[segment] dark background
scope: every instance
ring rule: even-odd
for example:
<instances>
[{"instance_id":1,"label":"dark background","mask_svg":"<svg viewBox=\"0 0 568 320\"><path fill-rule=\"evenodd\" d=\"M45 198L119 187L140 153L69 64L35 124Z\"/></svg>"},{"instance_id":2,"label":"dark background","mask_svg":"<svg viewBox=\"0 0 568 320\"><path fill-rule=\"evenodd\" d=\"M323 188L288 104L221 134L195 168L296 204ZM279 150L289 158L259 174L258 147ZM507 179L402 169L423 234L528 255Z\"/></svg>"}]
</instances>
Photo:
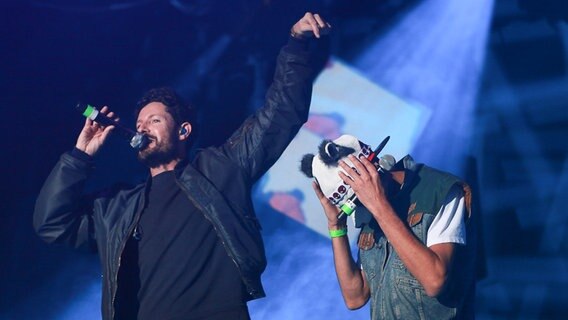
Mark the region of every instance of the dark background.
<instances>
[{"instance_id":1,"label":"dark background","mask_svg":"<svg viewBox=\"0 0 568 320\"><path fill-rule=\"evenodd\" d=\"M370 0L358 1L335 0L305 1L251 0L225 1L176 1L46 0L42 1L4 1L0 6L0 109L2 113L0 231L0 319L63 319L67 307L76 303L86 292L96 296L100 271L96 256L77 253L65 248L45 246L33 233L31 219L34 202L42 183L61 153L71 149L84 121L72 108L77 101L111 106L125 124L133 124L132 108L143 92L152 87L170 85L200 109L200 133L195 144L200 147L221 143L261 103L273 71L275 55L286 40L290 26L307 11L322 13L335 27L330 40L330 54L349 62L375 36L385 31L395 19L413 10L421 1ZM478 187L483 241L483 278L478 285L477 314L480 319L561 319L568 310L567 216L564 202L568 195L568 79L567 75L568 11L565 1L494 0L473 120L470 153L476 174L470 179ZM318 291L318 272L306 281L306 290L287 296L279 294L288 279L296 277L304 259L320 258L328 263L321 270L331 270L328 240L284 217L262 213L270 209L260 206L260 214L267 224L300 234L292 240L275 227L264 230L271 267L265 278L270 296L255 303L251 309L258 319L292 319L283 311L272 317L261 305L289 308L289 315L305 310L295 310L293 299L305 300L311 318L334 319L339 313L325 313L342 308L336 285L325 295ZM142 182L147 173L120 139L113 139L98 156L98 170L89 188L95 189L116 181ZM97 311L99 302L96 297L86 301L87 309ZM365 310L336 317L366 318ZM321 251L308 251L310 243L324 246ZM440 159L441 169L448 169ZM457 167L467 168L465 161ZM466 175L465 169L455 174Z\"/></svg>"}]
</instances>

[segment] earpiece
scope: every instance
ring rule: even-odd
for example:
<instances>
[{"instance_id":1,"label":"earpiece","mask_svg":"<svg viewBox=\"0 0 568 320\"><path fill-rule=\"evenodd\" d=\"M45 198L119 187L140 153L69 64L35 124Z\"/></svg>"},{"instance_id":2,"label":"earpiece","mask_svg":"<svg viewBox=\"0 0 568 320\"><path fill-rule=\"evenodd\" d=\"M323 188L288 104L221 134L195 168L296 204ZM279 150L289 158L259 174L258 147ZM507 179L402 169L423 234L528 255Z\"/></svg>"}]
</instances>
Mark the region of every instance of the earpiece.
<instances>
[{"instance_id":1,"label":"earpiece","mask_svg":"<svg viewBox=\"0 0 568 320\"><path fill-rule=\"evenodd\" d=\"M185 135L187 133L187 129L185 127L181 127L179 131L180 136L181 135Z\"/></svg>"}]
</instances>

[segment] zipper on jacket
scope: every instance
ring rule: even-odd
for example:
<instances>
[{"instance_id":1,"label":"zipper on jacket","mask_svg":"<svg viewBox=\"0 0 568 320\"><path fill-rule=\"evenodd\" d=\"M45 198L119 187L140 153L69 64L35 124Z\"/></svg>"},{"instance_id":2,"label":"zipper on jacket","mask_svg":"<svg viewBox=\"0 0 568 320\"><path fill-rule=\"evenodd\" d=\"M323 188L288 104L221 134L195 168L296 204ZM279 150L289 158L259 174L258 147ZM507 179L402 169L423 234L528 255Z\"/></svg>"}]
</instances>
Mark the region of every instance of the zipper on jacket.
<instances>
[{"instance_id":1,"label":"zipper on jacket","mask_svg":"<svg viewBox=\"0 0 568 320\"><path fill-rule=\"evenodd\" d=\"M121 264L122 255L127 242L128 242L133 230L137 227L141 214L143 210L143 206L141 206L142 209L137 211L134 218L134 223L130 226L128 231L122 242L117 259L118 262L115 274L113 276L115 285L112 289L111 304L111 319L114 319L115 311L115 304L116 294L118 286L118 275ZM144 204L145 200L145 190L138 204Z\"/></svg>"}]
</instances>

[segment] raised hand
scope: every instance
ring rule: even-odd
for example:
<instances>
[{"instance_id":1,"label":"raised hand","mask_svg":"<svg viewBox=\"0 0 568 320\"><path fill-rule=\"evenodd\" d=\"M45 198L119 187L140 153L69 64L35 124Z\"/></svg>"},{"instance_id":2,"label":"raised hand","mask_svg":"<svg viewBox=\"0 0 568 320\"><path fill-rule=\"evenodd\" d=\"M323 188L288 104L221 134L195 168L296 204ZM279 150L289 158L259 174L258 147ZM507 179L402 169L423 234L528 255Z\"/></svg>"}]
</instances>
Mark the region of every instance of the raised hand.
<instances>
[{"instance_id":1,"label":"raised hand","mask_svg":"<svg viewBox=\"0 0 568 320\"><path fill-rule=\"evenodd\" d=\"M291 34L295 37L302 38L308 38L314 36L319 39L323 35L329 34L331 29L331 25L324 20L319 14L314 14L307 12L299 21L294 24L291 30Z\"/></svg>"},{"instance_id":2,"label":"raised hand","mask_svg":"<svg viewBox=\"0 0 568 320\"><path fill-rule=\"evenodd\" d=\"M372 212L376 209L380 208L388 202L385 193L380 176L375 166L368 160L364 156L358 159L352 155L349 155L349 159L353 164L355 168L353 168L343 161L339 161L339 165L345 172L339 172L340 178L351 187L357 196L358 200L368 209Z\"/></svg>"},{"instance_id":3,"label":"raised hand","mask_svg":"<svg viewBox=\"0 0 568 320\"><path fill-rule=\"evenodd\" d=\"M328 221L328 227L331 229L336 227L339 225L345 225L346 221L345 222L346 218L338 220L338 216L340 209L331 203L323 193L318 183L314 181L312 183L312 188L314 189L315 193L323 208Z\"/></svg>"},{"instance_id":4,"label":"raised hand","mask_svg":"<svg viewBox=\"0 0 568 320\"><path fill-rule=\"evenodd\" d=\"M101 146L103 145L111 131L114 129L114 126L108 126L104 127L93 121L87 118L84 126L77 140L76 144L76 148L92 156L97 153ZM110 118L114 118L114 112L108 112L108 108L109 107L105 106L99 111L103 114ZM120 120L117 117L115 120L116 121Z\"/></svg>"}]
</instances>

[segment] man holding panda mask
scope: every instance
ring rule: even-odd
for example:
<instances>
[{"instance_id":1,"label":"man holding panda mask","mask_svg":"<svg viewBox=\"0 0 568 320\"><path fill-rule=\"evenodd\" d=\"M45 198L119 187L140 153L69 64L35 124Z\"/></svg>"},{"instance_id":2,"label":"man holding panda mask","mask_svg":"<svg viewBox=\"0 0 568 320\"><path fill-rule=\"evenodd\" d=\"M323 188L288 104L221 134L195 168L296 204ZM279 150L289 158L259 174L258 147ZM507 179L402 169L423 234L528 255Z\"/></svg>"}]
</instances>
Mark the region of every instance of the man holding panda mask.
<instances>
[{"instance_id":1,"label":"man holding panda mask","mask_svg":"<svg viewBox=\"0 0 568 320\"><path fill-rule=\"evenodd\" d=\"M328 221L334 256L335 268L344 300L349 309L358 309L371 300L371 319L468 319L473 317L475 238L470 221L471 213L471 192L469 186L450 174L414 162L408 155L388 169L379 172L373 163L363 154L355 152L337 160L335 173L355 194L360 204L355 213L356 227L362 228L358 239L359 255L359 264L352 257L347 235L346 217L338 218L340 210L321 189L331 190L327 183L334 178L314 175L317 181L312 182L314 190L322 205ZM323 166L314 160L313 166Z\"/></svg>"}]
</instances>

